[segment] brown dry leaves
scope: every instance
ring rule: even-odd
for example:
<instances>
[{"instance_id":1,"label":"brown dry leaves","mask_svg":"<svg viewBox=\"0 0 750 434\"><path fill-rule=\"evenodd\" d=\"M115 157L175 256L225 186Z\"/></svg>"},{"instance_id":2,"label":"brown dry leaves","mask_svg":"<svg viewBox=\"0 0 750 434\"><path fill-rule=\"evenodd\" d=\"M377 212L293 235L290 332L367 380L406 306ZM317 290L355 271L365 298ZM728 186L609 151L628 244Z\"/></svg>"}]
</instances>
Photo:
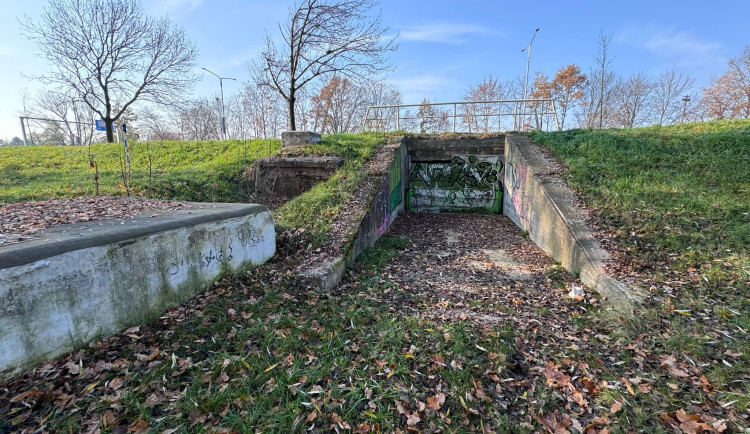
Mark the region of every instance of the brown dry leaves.
<instances>
[{"instance_id":1,"label":"brown dry leaves","mask_svg":"<svg viewBox=\"0 0 750 434\"><path fill-rule=\"evenodd\" d=\"M97 196L80 198L0 204L0 245L7 245L25 241L32 235L48 227L79 222L86 222L107 219L128 219L140 213L151 210L171 210L191 206L182 202L147 200L115 196Z\"/></svg>"}]
</instances>

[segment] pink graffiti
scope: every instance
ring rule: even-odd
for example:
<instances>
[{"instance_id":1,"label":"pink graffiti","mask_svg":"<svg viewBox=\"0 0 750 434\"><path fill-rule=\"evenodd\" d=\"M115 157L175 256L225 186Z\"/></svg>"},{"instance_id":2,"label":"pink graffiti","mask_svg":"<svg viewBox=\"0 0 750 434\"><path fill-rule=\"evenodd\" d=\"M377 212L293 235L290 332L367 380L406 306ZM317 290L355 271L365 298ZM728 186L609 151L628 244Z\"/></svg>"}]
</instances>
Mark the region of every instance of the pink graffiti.
<instances>
[{"instance_id":1,"label":"pink graffiti","mask_svg":"<svg viewBox=\"0 0 750 434\"><path fill-rule=\"evenodd\" d=\"M511 201L520 221L527 229L530 234L533 230L533 226L531 220L532 207L531 206L531 198L524 192L520 188L527 185L528 166L518 166L508 162L509 168L508 172L510 176L509 188L511 191Z\"/></svg>"}]
</instances>

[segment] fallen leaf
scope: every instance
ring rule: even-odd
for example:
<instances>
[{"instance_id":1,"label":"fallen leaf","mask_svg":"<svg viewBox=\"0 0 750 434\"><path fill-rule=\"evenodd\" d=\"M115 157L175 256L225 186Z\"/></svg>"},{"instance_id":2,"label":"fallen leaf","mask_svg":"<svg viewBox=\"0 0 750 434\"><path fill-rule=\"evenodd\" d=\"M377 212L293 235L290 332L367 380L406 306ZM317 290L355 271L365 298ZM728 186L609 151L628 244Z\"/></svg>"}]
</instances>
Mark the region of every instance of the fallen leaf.
<instances>
[{"instance_id":1,"label":"fallen leaf","mask_svg":"<svg viewBox=\"0 0 750 434\"><path fill-rule=\"evenodd\" d=\"M407 417L407 425L413 427L417 425L421 420L417 412L415 411Z\"/></svg>"},{"instance_id":2,"label":"fallen leaf","mask_svg":"<svg viewBox=\"0 0 750 434\"><path fill-rule=\"evenodd\" d=\"M426 408L433 411L438 411L445 402L445 395L439 392L434 396L428 397L427 400Z\"/></svg>"}]
</instances>

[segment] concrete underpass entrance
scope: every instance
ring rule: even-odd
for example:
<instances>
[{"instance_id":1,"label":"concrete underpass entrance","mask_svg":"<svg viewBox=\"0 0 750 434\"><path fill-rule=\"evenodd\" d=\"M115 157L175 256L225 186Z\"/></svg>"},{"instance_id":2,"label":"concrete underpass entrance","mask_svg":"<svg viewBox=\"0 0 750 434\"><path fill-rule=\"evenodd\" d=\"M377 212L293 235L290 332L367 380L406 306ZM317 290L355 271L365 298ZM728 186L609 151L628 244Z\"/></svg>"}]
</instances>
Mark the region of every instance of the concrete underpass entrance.
<instances>
[{"instance_id":1,"label":"concrete underpass entrance","mask_svg":"<svg viewBox=\"0 0 750 434\"><path fill-rule=\"evenodd\" d=\"M504 135L494 135L486 137L466 136L452 136L448 138L434 137L412 137L407 140L406 145L408 156L409 177L406 189L406 209L416 212L443 212L472 211L496 213L502 213L502 184L504 161Z\"/></svg>"}]
</instances>

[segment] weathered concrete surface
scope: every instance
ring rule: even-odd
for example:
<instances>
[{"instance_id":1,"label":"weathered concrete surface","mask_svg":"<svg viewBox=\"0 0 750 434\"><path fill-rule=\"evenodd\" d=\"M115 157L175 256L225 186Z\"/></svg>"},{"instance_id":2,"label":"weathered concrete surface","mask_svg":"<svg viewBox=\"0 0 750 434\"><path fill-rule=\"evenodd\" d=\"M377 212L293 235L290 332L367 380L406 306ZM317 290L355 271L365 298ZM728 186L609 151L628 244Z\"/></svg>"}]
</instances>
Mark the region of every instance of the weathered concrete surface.
<instances>
[{"instance_id":1,"label":"weathered concrete surface","mask_svg":"<svg viewBox=\"0 0 750 434\"><path fill-rule=\"evenodd\" d=\"M586 226L584 213L575 207L575 195L551 169L552 164L525 135L509 134L506 139L503 211L518 226L529 233L531 239L572 273L578 275L585 285L597 291L615 307L624 310L631 310L634 303L639 302L642 298L636 291L606 274L604 264L611 259L594 238L592 233Z\"/></svg>"},{"instance_id":2,"label":"weathered concrete surface","mask_svg":"<svg viewBox=\"0 0 750 434\"><path fill-rule=\"evenodd\" d=\"M496 155L453 154L449 162L423 162L412 160L409 169L409 180L407 190L407 207L410 211L423 212L487 211L495 213L502 212L502 173L503 169L502 156Z\"/></svg>"},{"instance_id":3,"label":"weathered concrete surface","mask_svg":"<svg viewBox=\"0 0 750 434\"><path fill-rule=\"evenodd\" d=\"M450 161L455 154L476 155L504 155L505 135L501 134L483 135L448 134L444 135L408 136L406 142L408 153L412 161L427 162L441 162Z\"/></svg>"},{"instance_id":4,"label":"weathered concrete surface","mask_svg":"<svg viewBox=\"0 0 750 434\"><path fill-rule=\"evenodd\" d=\"M335 156L309 157L305 156L292 156L282 155L262 158L257 161L254 168L254 183L258 194L265 196L272 196L283 199L288 199L296 196L308 190L318 183L326 180L342 165L342 158Z\"/></svg>"},{"instance_id":5,"label":"weathered concrete surface","mask_svg":"<svg viewBox=\"0 0 750 434\"><path fill-rule=\"evenodd\" d=\"M300 272L300 276L307 284L320 290L329 290L339 283L347 266L353 264L358 256L366 249L372 246L387 230L400 212L405 209L405 190L408 177L406 149L402 142L386 145L382 151L390 154L383 169L368 170L367 179L360 184L367 190L359 193L365 197L365 206L353 214L353 224L340 242L341 246L340 252L337 256L305 265Z\"/></svg>"},{"instance_id":6,"label":"weathered concrete surface","mask_svg":"<svg viewBox=\"0 0 750 434\"><path fill-rule=\"evenodd\" d=\"M22 370L30 368L46 359L71 351L97 338L114 334L131 326L144 323L159 315L169 306L175 306L201 292L225 273L264 263L275 253L275 235L271 213L261 205L205 204L204 209L194 209L163 215L141 215L129 220L111 220L61 226L45 232L39 240L0 248L0 381Z\"/></svg>"},{"instance_id":7,"label":"weathered concrete surface","mask_svg":"<svg viewBox=\"0 0 750 434\"><path fill-rule=\"evenodd\" d=\"M504 135L468 135L453 134L432 136L409 136L406 141L407 152L409 156L409 180L407 188L407 210L418 212L487 211L497 213L502 212L502 173L504 165Z\"/></svg>"},{"instance_id":8,"label":"weathered concrete surface","mask_svg":"<svg viewBox=\"0 0 750 434\"><path fill-rule=\"evenodd\" d=\"M309 131L283 131L282 134L282 147L299 146L307 144L315 144L321 142L321 134Z\"/></svg>"}]
</instances>

